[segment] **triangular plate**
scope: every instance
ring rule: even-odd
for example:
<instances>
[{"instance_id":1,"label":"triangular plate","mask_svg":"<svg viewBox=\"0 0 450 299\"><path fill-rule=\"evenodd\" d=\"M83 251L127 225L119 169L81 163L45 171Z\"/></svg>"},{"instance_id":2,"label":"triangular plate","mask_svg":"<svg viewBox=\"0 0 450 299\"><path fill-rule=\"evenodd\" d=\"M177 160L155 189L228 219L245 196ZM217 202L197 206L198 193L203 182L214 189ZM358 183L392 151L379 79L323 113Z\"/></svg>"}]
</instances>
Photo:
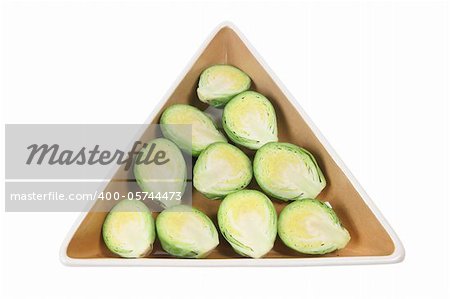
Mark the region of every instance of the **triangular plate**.
<instances>
[{"instance_id":1,"label":"triangular plate","mask_svg":"<svg viewBox=\"0 0 450 299\"><path fill-rule=\"evenodd\" d=\"M125 259L116 257L106 249L101 237L101 228L106 212L93 212L83 213L70 232L61 249L61 261L68 265L105 265L170 266L287 266L369 264L392 263L403 261L404 256L403 246L393 230L346 167L297 102L285 88L244 37L232 24L226 23L219 26L211 35L167 95L151 115L148 123L157 125L161 112L166 107L175 103L188 103L203 109L207 107L196 98L197 81L202 70L213 64L224 63L235 65L249 74L254 83L253 89L267 96L273 103L277 112L280 141L286 141L305 147L314 154L327 177L328 185L318 198L329 201L352 236L351 242L344 249L322 256L301 255L290 250L278 240L270 253L263 259L242 258L235 253L223 238L220 245L205 259L194 260L173 258L165 255L157 242L153 253L148 258L136 259ZM215 219L219 201L208 200L194 190L193 197L193 204ZM274 200L278 213L285 204Z\"/></svg>"}]
</instances>

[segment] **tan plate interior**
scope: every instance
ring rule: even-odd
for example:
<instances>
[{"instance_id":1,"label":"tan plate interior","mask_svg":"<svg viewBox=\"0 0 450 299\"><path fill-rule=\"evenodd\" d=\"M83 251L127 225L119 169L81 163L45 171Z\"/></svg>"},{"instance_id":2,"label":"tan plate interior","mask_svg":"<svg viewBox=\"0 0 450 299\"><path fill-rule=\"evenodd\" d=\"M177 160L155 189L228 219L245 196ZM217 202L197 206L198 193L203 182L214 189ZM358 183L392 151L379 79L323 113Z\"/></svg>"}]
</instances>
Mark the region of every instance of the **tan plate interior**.
<instances>
[{"instance_id":1,"label":"tan plate interior","mask_svg":"<svg viewBox=\"0 0 450 299\"><path fill-rule=\"evenodd\" d=\"M393 241L346 176L334 161L296 109L234 31L228 27L224 27L218 32L168 99L163 108L151 122L157 125L162 110L174 103L187 103L198 107L203 110L207 107L197 99L196 90L198 79L202 70L213 64L225 63L234 65L246 72L253 80L253 89L267 96L272 102L276 110L277 114L280 141L293 143L306 148L314 154L326 177L328 183L323 192L319 195L319 199L329 201L351 235L352 239L346 248L323 256L311 256L299 254L288 248L277 238L274 248L267 254L267 258L319 258L325 256L353 257L360 256L383 256L390 255L395 250ZM91 210L79 226L68 245L67 254L70 258L103 258L118 257L106 248L102 239L101 230L107 212L95 212ZM207 199L194 189L193 194L193 205L206 213L217 224L216 214L220 201ZM220 244L207 258L216 259L243 258L236 254L225 240L221 237ZM110 191L118 191L124 194L130 190L137 190L137 184L131 181L122 184L110 183L106 189ZM148 258L166 258L171 257L161 249L160 244L156 241L154 250ZM273 200L278 213L286 204L278 201ZM250 188L259 189L253 181Z\"/></svg>"}]
</instances>

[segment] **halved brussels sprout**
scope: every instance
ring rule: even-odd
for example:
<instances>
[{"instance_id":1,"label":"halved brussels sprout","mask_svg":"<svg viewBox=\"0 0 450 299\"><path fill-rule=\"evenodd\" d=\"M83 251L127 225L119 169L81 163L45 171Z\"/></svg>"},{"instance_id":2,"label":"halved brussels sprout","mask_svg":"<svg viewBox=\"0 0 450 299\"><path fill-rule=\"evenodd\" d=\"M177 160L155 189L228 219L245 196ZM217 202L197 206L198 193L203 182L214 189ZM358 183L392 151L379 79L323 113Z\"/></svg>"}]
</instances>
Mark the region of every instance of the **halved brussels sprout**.
<instances>
[{"instance_id":1,"label":"halved brussels sprout","mask_svg":"<svg viewBox=\"0 0 450 299\"><path fill-rule=\"evenodd\" d=\"M140 159L144 161L153 145L155 151L160 151L165 153L164 160L168 160L166 163L159 165L153 162L149 164L142 163L138 164L135 161L134 169L134 173L137 183L142 190L146 192L163 195L159 201L163 208L165 208L182 203L171 198L181 198L186 188L187 172L186 163L182 154L178 147L170 140L163 138L158 138L147 142L147 146L142 148L138 156L143 157ZM165 195L168 199L166 200L162 199ZM176 194L176 196L170 196L170 194Z\"/></svg>"},{"instance_id":2,"label":"halved brussels sprout","mask_svg":"<svg viewBox=\"0 0 450 299\"><path fill-rule=\"evenodd\" d=\"M152 250L155 239L155 223L152 214L143 202L136 200L122 200L113 207L107 216L103 224L102 230L103 240L110 251L122 257L131 258L143 257L150 253Z\"/></svg>"},{"instance_id":3,"label":"halved brussels sprout","mask_svg":"<svg viewBox=\"0 0 450 299\"><path fill-rule=\"evenodd\" d=\"M163 135L172 141L183 150L188 152L195 156L197 156L209 145L216 142L227 142L227 140L221 132L217 128L215 124L211 118L195 107L188 105L180 104L176 104L167 108L162 114L160 122Z\"/></svg>"},{"instance_id":4,"label":"halved brussels sprout","mask_svg":"<svg viewBox=\"0 0 450 299\"><path fill-rule=\"evenodd\" d=\"M295 200L305 198L314 198L326 187L326 181L315 159L311 153L304 149L289 143L268 143L262 147L256 152L253 163L255 177L258 184L267 194L281 200Z\"/></svg>"},{"instance_id":5,"label":"halved brussels sprout","mask_svg":"<svg viewBox=\"0 0 450 299\"><path fill-rule=\"evenodd\" d=\"M277 132L277 123L275 111L269 100L263 95L253 91L246 91L236 96L225 106L222 118L223 127L229 138L234 142L250 149L258 149L268 142L274 142L278 141Z\"/></svg>"},{"instance_id":6,"label":"halved brussels sprout","mask_svg":"<svg viewBox=\"0 0 450 299\"><path fill-rule=\"evenodd\" d=\"M158 216L156 222L157 233L163 249L170 254L178 257L187 258L201 258L207 256L219 244L218 233L216 228L210 218L202 212L192 207L184 205L179 205L163 211Z\"/></svg>"},{"instance_id":7,"label":"halved brussels sprout","mask_svg":"<svg viewBox=\"0 0 450 299\"><path fill-rule=\"evenodd\" d=\"M280 214L278 224L278 234L285 245L301 253L312 254L323 254L331 252L335 250L344 248L350 240L350 234L341 224L339 219L335 212L327 204L315 199L304 199L290 203L284 208Z\"/></svg>"},{"instance_id":8,"label":"halved brussels sprout","mask_svg":"<svg viewBox=\"0 0 450 299\"><path fill-rule=\"evenodd\" d=\"M231 194L225 197L218 210L218 220L220 231L236 252L241 255L256 258L260 258L269 252L272 248L276 239L277 229L277 215L273 204L267 196L260 192L255 190L243 190Z\"/></svg>"},{"instance_id":9,"label":"halved brussels sprout","mask_svg":"<svg viewBox=\"0 0 450 299\"><path fill-rule=\"evenodd\" d=\"M251 80L249 76L239 69L230 65L213 65L203 71L200 77L197 92L198 96L201 101L209 104L215 107L222 107L234 96L249 89L251 85Z\"/></svg>"},{"instance_id":10,"label":"halved brussels sprout","mask_svg":"<svg viewBox=\"0 0 450 299\"><path fill-rule=\"evenodd\" d=\"M200 155L194 167L193 174L193 183L195 188L209 198L214 199L223 197L230 193L243 189L250 183L252 176L252 167L250 159L238 148L228 143L214 143L206 148Z\"/></svg>"}]
</instances>

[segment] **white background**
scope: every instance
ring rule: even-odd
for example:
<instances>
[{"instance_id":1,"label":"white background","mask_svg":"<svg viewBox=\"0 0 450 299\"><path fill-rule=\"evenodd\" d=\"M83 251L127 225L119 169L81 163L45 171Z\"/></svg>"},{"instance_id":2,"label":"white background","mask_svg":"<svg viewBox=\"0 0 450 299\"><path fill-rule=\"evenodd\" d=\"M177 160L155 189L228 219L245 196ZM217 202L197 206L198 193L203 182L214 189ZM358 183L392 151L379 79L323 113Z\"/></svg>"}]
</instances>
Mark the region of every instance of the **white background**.
<instances>
[{"instance_id":1,"label":"white background","mask_svg":"<svg viewBox=\"0 0 450 299\"><path fill-rule=\"evenodd\" d=\"M300 268L73 268L63 266L58 259L59 248L78 213L1 213L2 298L164 298L235 298L449 298L449 146L449 4L445 2L370 1L274 3L225 2L221 3L190 3L122 1L3 1L1 9L1 114L3 123L143 123L209 33L220 21L231 20L238 26L304 108L364 187L401 238L406 248L406 259L402 264L371 266Z\"/></svg>"}]
</instances>

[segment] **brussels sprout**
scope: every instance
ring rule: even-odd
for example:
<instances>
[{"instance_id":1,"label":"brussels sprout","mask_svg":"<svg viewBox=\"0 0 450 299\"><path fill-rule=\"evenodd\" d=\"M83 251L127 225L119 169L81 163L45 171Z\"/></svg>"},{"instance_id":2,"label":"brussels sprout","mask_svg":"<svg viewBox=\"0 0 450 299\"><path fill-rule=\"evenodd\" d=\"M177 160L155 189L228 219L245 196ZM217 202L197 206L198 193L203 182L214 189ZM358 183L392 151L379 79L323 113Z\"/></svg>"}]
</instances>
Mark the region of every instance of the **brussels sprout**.
<instances>
[{"instance_id":1,"label":"brussels sprout","mask_svg":"<svg viewBox=\"0 0 450 299\"><path fill-rule=\"evenodd\" d=\"M230 193L243 189L250 183L252 176L252 167L250 159L238 148L228 143L214 143L206 148L200 155L194 167L193 174L193 183L195 188L209 198L214 199L223 197Z\"/></svg>"},{"instance_id":2,"label":"brussels sprout","mask_svg":"<svg viewBox=\"0 0 450 299\"><path fill-rule=\"evenodd\" d=\"M341 224L339 219L334 211L324 203L315 199L304 199L290 203L284 208L280 214L278 224L278 234L285 245L301 253L312 254L323 254L331 252L335 250L344 248L350 240L350 234Z\"/></svg>"},{"instance_id":3,"label":"brussels sprout","mask_svg":"<svg viewBox=\"0 0 450 299\"><path fill-rule=\"evenodd\" d=\"M176 198L181 198L186 188L187 170L186 164L183 155L177 146L170 140L163 138L158 138L148 142L146 147L143 147L138 156L141 156L143 161L154 144L155 149L165 153L165 158L166 163L159 165L153 162L149 164L142 163L134 165L134 173L137 183L142 190L146 192L150 192L168 195L169 194L176 194ZM165 208L182 203L178 200L168 200L160 199L159 202Z\"/></svg>"},{"instance_id":4,"label":"brussels sprout","mask_svg":"<svg viewBox=\"0 0 450 299\"><path fill-rule=\"evenodd\" d=\"M231 194L225 197L220 206L218 212L218 220L220 231L236 252L241 255L256 258L260 258L269 252L272 248L276 239L277 229L277 215L273 204L267 196L260 192L255 190L243 190Z\"/></svg>"},{"instance_id":5,"label":"brussels sprout","mask_svg":"<svg viewBox=\"0 0 450 299\"><path fill-rule=\"evenodd\" d=\"M200 77L197 92L198 96L201 101L209 104L215 107L222 107L234 96L249 89L251 84L251 80L248 75L236 67L229 65L214 65L204 70Z\"/></svg>"},{"instance_id":6,"label":"brussels sprout","mask_svg":"<svg viewBox=\"0 0 450 299\"><path fill-rule=\"evenodd\" d=\"M258 149L268 142L274 142L278 141L277 132L277 124L275 111L271 103L265 96L253 91L246 91L234 97L226 106L223 113L222 120L223 127L229 138L234 142L250 149Z\"/></svg>"},{"instance_id":7,"label":"brussels sprout","mask_svg":"<svg viewBox=\"0 0 450 299\"><path fill-rule=\"evenodd\" d=\"M152 250L155 239L155 223L152 214L143 202L136 200L122 200L113 207L107 216L103 224L102 230L103 240L110 251L122 257L131 258L143 257L150 253Z\"/></svg>"},{"instance_id":8,"label":"brussels sprout","mask_svg":"<svg viewBox=\"0 0 450 299\"><path fill-rule=\"evenodd\" d=\"M187 258L201 258L207 256L219 244L218 233L213 223L207 215L197 209L184 205L179 205L163 211L159 215L156 220L156 225L157 233L163 249L170 254L178 257Z\"/></svg>"},{"instance_id":9,"label":"brussels sprout","mask_svg":"<svg viewBox=\"0 0 450 299\"><path fill-rule=\"evenodd\" d=\"M295 200L305 198L314 198L326 187L326 181L315 159L311 153L304 149L292 144L286 143L268 143L262 147L256 152L253 163L255 178L260 187L269 195L281 200Z\"/></svg>"},{"instance_id":10,"label":"brussels sprout","mask_svg":"<svg viewBox=\"0 0 450 299\"><path fill-rule=\"evenodd\" d=\"M188 152L197 157L207 146L215 142L227 142L227 140L220 132L211 118L195 107L188 105L180 104L176 104L167 108L162 114L160 122L163 135L172 141L183 150ZM192 127L185 126L187 125L192 125Z\"/></svg>"}]
</instances>

